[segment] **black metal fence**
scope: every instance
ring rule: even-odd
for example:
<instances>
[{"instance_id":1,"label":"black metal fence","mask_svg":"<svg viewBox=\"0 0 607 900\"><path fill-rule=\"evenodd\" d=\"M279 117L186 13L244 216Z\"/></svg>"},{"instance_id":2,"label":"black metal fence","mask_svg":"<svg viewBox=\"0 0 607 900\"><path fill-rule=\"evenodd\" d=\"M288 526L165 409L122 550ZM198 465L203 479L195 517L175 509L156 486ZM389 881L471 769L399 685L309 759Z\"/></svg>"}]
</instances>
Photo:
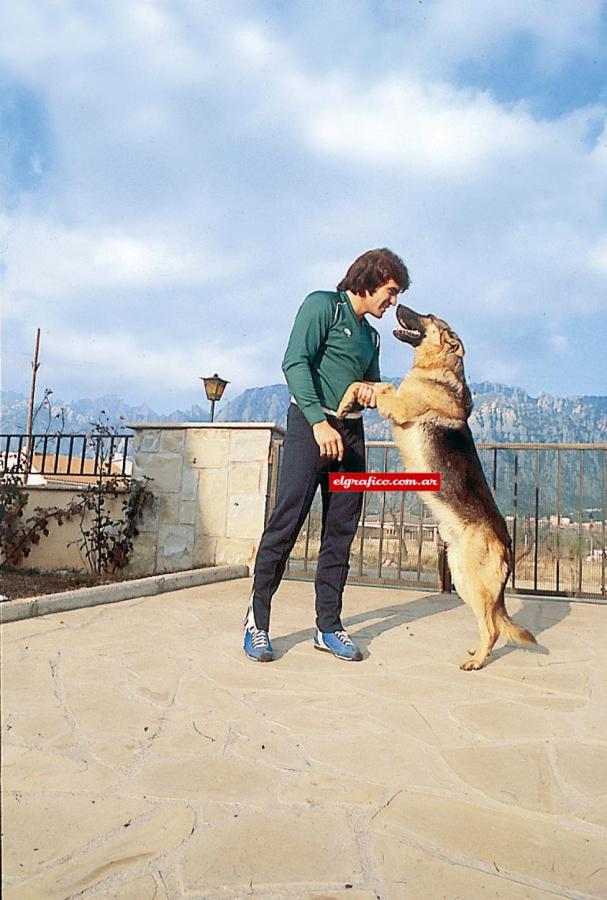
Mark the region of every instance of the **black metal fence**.
<instances>
[{"instance_id":1,"label":"black metal fence","mask_svg":"<svg viewBox=\"0 0 607 900\"><path fill-rule=\"evenodd\" d=\"M476 445L486 476L513 539L513 571L507 587L507 592L600 599L606 599L607 557L606 553L607 521L606 474L607 444L568 444L488 443ZM349 582L441 589L448 580L444 549L436 524L416 492L371 492L363 494L363 508L350 559ZM287 578L314 578L321 531L321 502L318 494L287 564ZM372 441L367 444L367 472L403 471L403 466L395 443L387 441ZM276 441L276 463L272 477L270 509L275 502L283 440Z\"/></svg>"},{"instance_id":2,"label":"black metal fence","mask_svg":"<svg viewBox=\"0 0 607 900\"><path fill-rule=\"evenodd\" d=\"M87 434L34 434L29 445L25 434L0 434L0 475L10 472L19 475L28 469L33 473L50 477L73 476L80 478L106 478L113 477L128 478L130 474L130 455L132 434L107 434L94 432Z\"/></svg>"}]
</instances>

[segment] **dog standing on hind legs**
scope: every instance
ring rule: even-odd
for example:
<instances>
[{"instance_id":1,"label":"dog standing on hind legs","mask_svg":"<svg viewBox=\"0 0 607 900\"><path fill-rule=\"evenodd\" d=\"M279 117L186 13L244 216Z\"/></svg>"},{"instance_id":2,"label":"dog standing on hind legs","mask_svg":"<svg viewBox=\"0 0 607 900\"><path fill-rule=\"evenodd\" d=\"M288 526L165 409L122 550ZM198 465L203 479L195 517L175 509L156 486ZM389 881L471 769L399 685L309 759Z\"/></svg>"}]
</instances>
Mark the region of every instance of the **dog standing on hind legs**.
<instances>
[{"instance_id":1,"label":"dog standing on hind legs","mask_svg":"<svg viewBox=\"0 0 607 900\"><path fill-rule=\"evenodd\" d=\"M459 668L476 671L482 667L500 635L511 641L524 644L536 644L535 636L510 619L505 606L504 589L512 568L511 541L505 521L487 484L467 421L472 409L472 399L464 377L463 344L447 323L430 314L423 316L400 304L396 313L399 326L393 333L397 339L411 345L415 350L414 365L397 389L390 383L375 383L378 413L393 421L394 437L407 471L441 473L441 491L436 493L421 493L422 498L437 520L439 532L445 543L454 584L461 599L473 609L479 629L479 642ZM348 387L337 412L342 417L356 406L359 386L358 382Z\"/></svg>"}]
</instances>

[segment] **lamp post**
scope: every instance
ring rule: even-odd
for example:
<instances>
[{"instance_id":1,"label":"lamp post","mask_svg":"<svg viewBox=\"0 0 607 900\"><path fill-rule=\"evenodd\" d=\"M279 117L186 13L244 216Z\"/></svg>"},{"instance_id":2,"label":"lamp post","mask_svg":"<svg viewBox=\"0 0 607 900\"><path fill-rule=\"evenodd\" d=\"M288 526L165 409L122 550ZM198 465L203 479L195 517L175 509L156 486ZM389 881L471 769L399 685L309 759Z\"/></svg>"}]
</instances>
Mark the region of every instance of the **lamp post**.
<instances>
[{"instance_id":1,"label":"lamp post","mask_svg":"<svg viewBox=\"0 0 607 900\"><path fill-rule=\"evenodd\" d=\"M202 378L204 385L207 398L211 404L211 411L210 422L214 422L214 411L215 403L220 400L224 392L225 388L229 382L222 379L215 373L212 377Z\"/></svg>"}]
</instances>

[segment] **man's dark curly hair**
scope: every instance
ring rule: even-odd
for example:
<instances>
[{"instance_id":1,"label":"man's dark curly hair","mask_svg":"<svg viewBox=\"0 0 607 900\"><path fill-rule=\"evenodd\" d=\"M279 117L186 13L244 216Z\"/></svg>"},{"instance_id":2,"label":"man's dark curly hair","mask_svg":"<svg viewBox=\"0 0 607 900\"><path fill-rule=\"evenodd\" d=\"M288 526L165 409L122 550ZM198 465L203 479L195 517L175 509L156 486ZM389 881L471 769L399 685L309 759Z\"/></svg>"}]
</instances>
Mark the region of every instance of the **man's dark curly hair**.
<instances>
[{"instance_id":1,"label":"man's dark curly hair","mask_svg":"<svg viewBox=\"0 0 607 900\"><path fill-rule=\"evenodd\" d=\"M344 291L348 290L359 296L365 296L366 291L371 294L391 279L398 283L401 293L407 290L410 285L410 280L407 268L401 259L389 249L382 248L365 252L352 263L343 279L337 286L337 290Z\"/></svg>"}]
</instances>

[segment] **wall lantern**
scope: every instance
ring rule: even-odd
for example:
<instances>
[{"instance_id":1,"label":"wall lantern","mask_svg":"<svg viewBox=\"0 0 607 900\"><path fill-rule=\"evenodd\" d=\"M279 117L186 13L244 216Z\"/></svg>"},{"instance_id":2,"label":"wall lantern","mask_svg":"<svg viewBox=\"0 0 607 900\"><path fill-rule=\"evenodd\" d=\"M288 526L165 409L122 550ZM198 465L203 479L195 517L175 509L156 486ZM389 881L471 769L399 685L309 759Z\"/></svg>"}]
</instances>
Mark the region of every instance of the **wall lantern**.
<instances>
[{"instance_id":1,"label":"wall lantern","mask_svg":"<svg viewBox=\"0 0 607 900\"><path fill-rule=\"evenodd\" d=\"M215 403L220 400L224 392L225 388L229 383L221 378L215 373L212 377L202 378L204 385L207 398L211 404L211 411L210 422L214 422L214 413Z\"/></svg>"}]
</instances>

